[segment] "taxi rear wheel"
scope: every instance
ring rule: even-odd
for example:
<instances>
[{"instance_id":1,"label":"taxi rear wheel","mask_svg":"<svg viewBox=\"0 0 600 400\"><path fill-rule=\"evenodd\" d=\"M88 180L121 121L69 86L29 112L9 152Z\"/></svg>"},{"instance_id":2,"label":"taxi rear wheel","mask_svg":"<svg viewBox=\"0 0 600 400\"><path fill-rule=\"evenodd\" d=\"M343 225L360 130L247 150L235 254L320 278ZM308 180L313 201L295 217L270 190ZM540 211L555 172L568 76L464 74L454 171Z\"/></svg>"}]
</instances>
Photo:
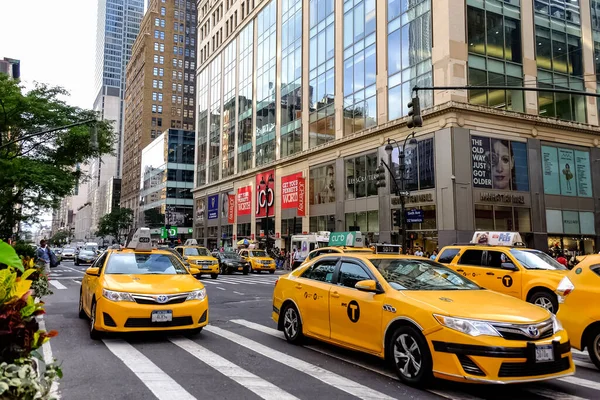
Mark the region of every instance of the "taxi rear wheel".
<instances>
[{"instance_id":1,"label":"taxi rear wheel","mask_svg":"<svg viewBox=\"0 0 600 400\"><path fill-rule=\"evenodd\" d=\"M400 326L393 334L391 342L391 352L390 357L396 372L401 381L408 384L418 386L426 384L432 378L432 362L430 350L424 337L415 328L408 326Z\"/></svg>"},{"instance_id":2,"label":"taxi rear wheel","mask_svg":"<svg viewBox=\"0 0 600 400\"><path fill-rule=\"evenodd\" d=\"M79 318L82 319L87 319L87 315L84 310L83 307L83 302L82 289L80 289L79 307L78 314Z\"/></svg>"},{"instance_id":3,"label":"taxi rear wheel","mask_svg":"<svg viewBox=\"0 0 600 400\"><path fill-rule=\"evenodd\" d=\"M283 316L283 329L286 340L291 343L296 344L300 344L303 338L302 329L302 324L299 315L298 311L295 306L290 304L284 310L282 314Z\"/></svg>"},{"instance_id":4,"label":"taxi rear wheel","mask_svg":"<svg viewBox=\"0 0 600 400\"><path fill-rule=\"evenodd\" d=\"M96 304L95 299L92 303L91 311L90 328L90 338L93 340L97 340L101 339L101 333L97 330L95 329L96 317Z\"/></svg>"},{"instance_id":5,"label":"taxi rear wheel","mask_svg":"<svg viewBox=\"0 0 600 400\"><path fill-rule=\"evenodd\" d=\"M600 328L596 328L588 335L588 342L586 345L591 361L595 364L598 369L600 369Z\"/></svg>"},{"instance_id":6,"label":"taxi rear wheel","mask_svg":"<svg viewBox=\"0 0 600 400\"><path fill-rule=\"evenodd\" d=\"M555 315L558 310L558 301L556 297L553 293L544 291L539 291L532 294L529 301L531 303L546 309Z\"/></svg>"}]
</instances>

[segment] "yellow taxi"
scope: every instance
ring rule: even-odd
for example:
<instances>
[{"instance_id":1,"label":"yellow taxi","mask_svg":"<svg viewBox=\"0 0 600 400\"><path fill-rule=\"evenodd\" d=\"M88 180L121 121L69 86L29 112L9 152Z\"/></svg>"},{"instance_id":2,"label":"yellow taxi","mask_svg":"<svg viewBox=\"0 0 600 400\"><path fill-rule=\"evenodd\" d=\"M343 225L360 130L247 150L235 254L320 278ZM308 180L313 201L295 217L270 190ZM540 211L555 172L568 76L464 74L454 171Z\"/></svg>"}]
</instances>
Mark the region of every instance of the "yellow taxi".
<instances>
[{"instance_id":1,"label":"yellow taxi","mask_svg":"<svg viewBox=\"0 0 600 400\"><path fill-rule=\"evenodd\" d=\"M206 248L198 246L195 240L192 239L187 241L184 245L175 247L175 250L187 261L190 266L194 266L201 271L195 276L199 277L204 274L210 274L212 279L217 279L220 271L218 260L212 256L211 252Z\"/></svg>"},{"instance_id":2,"label":"yellow taxi","mask_svg":"<svg viewBox=\"0 0 600 400\"><path fill-rule=\"evenodd\" d=\"M278 280L274 289L272 318L290 343L300 343L305 336L380 357L392 363L399 378L407 384L424 385L432 376L455 381L486 383L511 383L543 380L573 374L574 370L568 337L557 318L547 310L505 295L486 290L441 264L421 257L373 254L328 254L319 257Z\"/></svg>"},{"instance_id":3,"label":"yellow taxi","mask_svg":"<svg viewBox=\"0 0 600 400\"><path fill-rule=\"evenodd\" d=\"M208 322L209 310L207 294L203 284L191 275L199 271L195 268L188 269L169 251L153 249L150 238L150 229L141 227L134 235L127 247L123 249L110 249L103 253L86 272L82 282L79 303L79 318L90 318L90 338L99 340L102 332L122 332L168 330L188 330L195 334L199 333Z\"/></svg>"},{"instance_id":4,"label":"yellow taxi","mask_svg":"<svg viewBox=\"0 0 600 400\"><path fill-rule=\"evenodd\" d=\"M265 250L257 249L243 249L239 251L239 255L244 259L250 262L250 271L254 273L259 273L262 271L267 271L274 275L276 268L275 260L268 256Z\"/></svg>"},{"instance_id":5,"label":"yellow taxi","mask_svg":"<svg viewBox=\"0 0 600 400\"><path fill-rule=\"evenodd\" d=\"M545 308L555 314L559 308L558 299L554 291L560 281L568 273L568 269L548 255L541 251L513 245L520 241L520 235L516 233L507 233L485 232L491 236L507 234L514 239L505 241L512 245L499 245L488 243L478 243L474 236L474 243L443 247L435 261L442 263L481 286L494 291L512 296Z\"/></svg>"},{"instance_id":6,"label":"yellow taxi","mask_svg":"<svg viewBox=\"0 0 600 400\"><path fill-rule=\"evenodd\" d=\"M556 291L561 305L557 316L568 332L571 339L571 346L579 350L587 350L591 360L600 370L600 306L600 255L590 255L582 258L581 262L575 266L559 284Z\"/></svg>"}]
</instances>

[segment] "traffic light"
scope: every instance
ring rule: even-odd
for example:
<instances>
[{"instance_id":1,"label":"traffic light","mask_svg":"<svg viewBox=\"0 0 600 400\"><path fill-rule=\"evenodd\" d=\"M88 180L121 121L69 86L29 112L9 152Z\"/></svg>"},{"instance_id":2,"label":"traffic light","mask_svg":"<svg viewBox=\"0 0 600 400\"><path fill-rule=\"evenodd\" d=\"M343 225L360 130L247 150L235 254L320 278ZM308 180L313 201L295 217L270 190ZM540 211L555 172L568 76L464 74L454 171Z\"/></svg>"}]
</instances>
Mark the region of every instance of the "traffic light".
<instances>
[{"instance_id":1,"label":"traffic light","mask_svg":"<svg viewBox=\"0 0 600 400\"><path fill-rule=\"evenodd\" d=\"M384 167L381 163L376 169L375 171L376 183L376 187L381 188L387 187L386 186L386 180Z\"/></svg>"},{"instance_id":2,"label":"traffic light","mask_svg":"<svg viewBox=\"0 0 600 400\"><path fill-rule=\"evenodd\" d=\"M420 101L418 96L412 98L412 101L408 105L409 110L408 113L409 119L406 126L410 129L417 127L422 127L423 121L421 114L420 105Z\"/></svg>"},{"instance_id":3,"label":"traffic light","mask_svg":"<svg viewBox=\"0 0 600 400\"><path fill-rule=\"evenodd\" d=\"M400 227L402 226L402 214L400 209L395 209L394 212L394 225Z\"/></svg>"}]
</instances>

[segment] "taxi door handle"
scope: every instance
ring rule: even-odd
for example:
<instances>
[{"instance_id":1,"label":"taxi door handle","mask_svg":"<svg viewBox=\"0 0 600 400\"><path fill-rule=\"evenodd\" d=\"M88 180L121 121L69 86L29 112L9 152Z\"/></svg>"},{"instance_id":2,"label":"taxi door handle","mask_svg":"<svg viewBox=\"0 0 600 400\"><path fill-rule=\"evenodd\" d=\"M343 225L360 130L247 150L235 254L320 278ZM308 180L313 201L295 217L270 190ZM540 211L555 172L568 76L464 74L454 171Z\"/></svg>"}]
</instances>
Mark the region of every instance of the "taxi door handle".
<instances>
[{"instance_id":1,"label":"taxi door handle","mask_svg":"<svg viewBox=\"0 0 600 400\"><path fill-rule=\"evenodd\" d=\"M331 296L335 298L339 298L340 296L338 292L336 291L337 292L333 292L332 291Z\"/></svg>"},{"instance_id":2,"label":"taxi door handle","mask_svg":"<svg viewBox=\"0 0 600 400\"><path fill-rule=\"evenodd\" d=\"M302 289L302 285L300 284L296 284L296 289Z\"/></svg>"},{"instance_id":3,"label":"taxi door handle","mask_svg":"<svg viewBox=\"0 0 600 400\"><path fill-rule=\"evenodd\" d=\"M496 275L492 272L487 272L486 275L490 275L493 276Z\"/></svg>"},{"instance_id":4,"label":"taxi door handle","mask_svg":"<svg viewBox=\"0 0 600 400\"><path fill-rule=\"evenodd\" d=\"M462 269L457 269L457 272L464 272L464 270Z\"/></svg>"}]
</instances>

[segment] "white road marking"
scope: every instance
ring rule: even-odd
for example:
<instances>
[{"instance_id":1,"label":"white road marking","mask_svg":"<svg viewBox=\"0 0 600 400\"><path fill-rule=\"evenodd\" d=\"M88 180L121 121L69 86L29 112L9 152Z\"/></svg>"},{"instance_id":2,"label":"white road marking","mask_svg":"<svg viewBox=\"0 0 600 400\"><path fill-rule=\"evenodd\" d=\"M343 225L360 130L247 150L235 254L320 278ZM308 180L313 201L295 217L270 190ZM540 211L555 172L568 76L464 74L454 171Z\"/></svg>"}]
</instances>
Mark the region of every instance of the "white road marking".
<instances>
[{"instance_id":1,"label":"white road marking","mask_svg":"<svg viewBox=\"0 0 600 400\"><path fill-rule=\"evenodd\" d=\"M206 283L214 285L218 285L221 284L217 282L207 281L200 280L200 282L204 283L202 284L208 284Z\"/></svg>"},{"instance_id":2,"label":"white road marking","mask_svg":"<svg viewBox=\"0 0 600 400\"><path fill-rule=\"evenodd\" d=\"M588 356L588 352L586 351L581 351L574 348L571 348L571 352L574 354L582 355L587 356Z\"/></svg>"},{"instance_id":3,"label":"white road marking","mask_svg":"<svg viewBox=\"0 0 600 400\"><path fill-rule=\"evenodd\" d=\"M581 397L560 392L558 392L552 389L528 388L527 391L529 392L545 398L549 398L555 400L587 400Z\"/></svg>"},{"instance_id":4,"label":"white road marking","mask_svg":"<svg viewBox=\"0 0 600 400\"><path fill-rule=\"evenodd\" d=\"M256 375L255 375L222 357L208 350L196 342L183 338L172 338L170 341L190 354L222 374L243 386L263 399L272 400L298 400L298 398Z\"/></svg>"},{"instance_id":5,"label":"white road marking","mask_svg":"<svg viewBox=\"0 0 600 400\"><path fill-rule=\"evenodd\" d=\"M75 283L81 285L81 281L75 280L72 281Z\"/></svg>"},{"instance_id":6,"label":"white road marking","mask_svg":"<svg viewBox=\"0 0 600 400\"><path fill-rule=\"evenodd\" d=\"M385 394L365 386L339 375L294 357L288 355L232 332L210 325L204 328L208 331L249 349L280 363L297 370L351 395L365 400L378 399L392 400L393 398Z\"/></svg>"},{"instance_id":7,"label":"white road marking","mask_svg":"<svg viewBox=\"0 0 600 400\"><path fill-rule=\"evenodd\" d=\"M49 278L49 280L67 280L80 279L83 277L79 276L57 276L59 277L50 275Z\"/></svg>"},{"instance_id":8,"label":"white road marking","mask_svg":"<svg viewBox=\"0 0 600 400\"><path fill-rule=\"evenodd\" d=\"M596 366L593 364L589 362L584 361L575 359L573 359L575 365L581 367L590 369L595 370L597 370Z\"/></svg>"},{"instance_id":9,"label":"white road marking","mask_svg":"<svg viewBox=\"0 0 600 400\"><path fill-rule=\"evenodd\" d=\"M558 380L562 382L568 383L600 391L600 383L592 381L585 379L579 378L572 376L568 377L560 378Z\"/></svg>"},{"instance_id":10,"label":"white road marking","mask_svg":"<svg viewBox=\"0 0 600 400\"><path fill-rule=\"evenodd\" d=\"M70 270L84 275L85 273L84 271L78 270L78 269L65 266L63 267L66 268Z\"/></svg>"},{"instance_id":11,"label":"white road marking","mask_svg":"<svg viewBox=\"0 0 600 400\"><path fill-rule=\"evenodd\" d=\"M226 289L222 287L218 286L217 289L225 291Z\"/></svg>"},{"instance_id":12,"label":"white road marking","mask_svg":"<svg viewBox=\"0 0 600 400\"><path fill-rule=\"evenodd\" d=\"M67 287L63 285L63 284L56 280L49 280L49 283L57 289L67 289Z\"/></svg>"},{"instance_id":13,"label":"white road marking","mask_svg":"<svg viewBox=\"0 0 600 400\"><path fill-rule=\"evenodd\" d=\"M269 327L256 323L249 321L241 319L235 319L229 321L246 327L255 330L265 333L269 335L277 337L285 340L285 336L284 336L283 332L279 331L276 329Z\"/></svg>"},{"instance_id":14,"label":"white road marking","mask_svg":"<svg viewBox=\"0 0 600 400\"><path fill-rule=\"evenodd\" d=\"M232 292L239 295L243 295L245 294L240 292L234 291Z\"/></svg>"},{"instance_id":15,"label":"white road marking","mask_svg":"<svg viewBox=\"0 0 600 400\"><path fill-rule=\"evenodd\" d=\"M54 358L52 353L51 346L49 341L48 341L42 345L43 358L46 365L50 364L54 362ZM60 396L58 392L58 381L53 381L51 386L50 393L51 397L56 399L60 399ZM43 316L39 316L38 321L39 329L46 331L45 321L43 320Z\"/></svg>"},{"instance_id":16,"label":"white road marking","mask_svg":"<svg viewBox=\"0 0 600 400\"><path fill-rule=\"evenodd\" d=\"M131 345L120 339L102 339L109 350L123 362L159 400L170 400L174 399L181 400L195 400L195 398L161 369L149 359Z\"/></svg>"}]
</instances>

